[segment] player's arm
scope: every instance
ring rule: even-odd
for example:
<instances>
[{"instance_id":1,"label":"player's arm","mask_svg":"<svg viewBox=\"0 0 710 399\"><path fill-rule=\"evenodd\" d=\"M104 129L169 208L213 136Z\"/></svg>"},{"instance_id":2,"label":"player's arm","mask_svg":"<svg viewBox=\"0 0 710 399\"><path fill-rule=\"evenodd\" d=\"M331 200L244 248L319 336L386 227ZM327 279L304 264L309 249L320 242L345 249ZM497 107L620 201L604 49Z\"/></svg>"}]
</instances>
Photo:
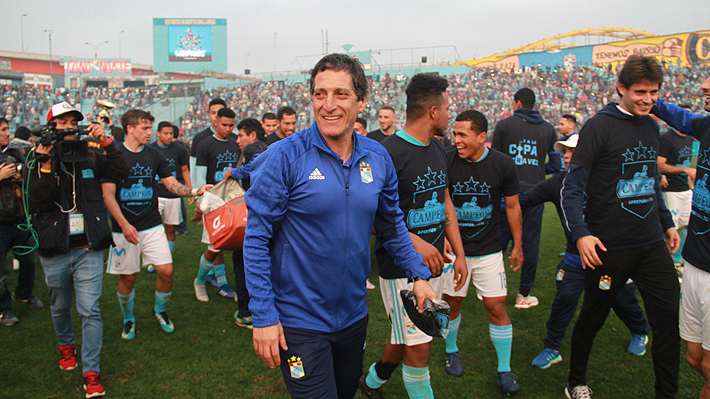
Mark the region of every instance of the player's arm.
<instances>
[{"instance_id":1,"label":"player's arm","mask_svg":"<svg viewBox=\"0 0 710 399\"><path fill-rule=\"evenodd\" d=\"M654 178L654 186L656 201L658 204L658 213L660 222L664 232L664 237L670 253L673 254L677 251L680 245L680 238L675 226L671 213L665 203L660 185L661 174L658 170Z\"/></svg>"},{"instance_id":2,"label":"player's arm","mask_svg":"<svg viewBox=\"0 0 710 399\"><path fill-rule=\"evenodd\" d=\"M454 274L455 291L461 290L466 281L468 270L465 260L465 253L462 242L457 218L453 202L447 186L445 198L445 235L456 257L453 264Z\"/></svg>"},{"instance_id":3,"label":"player's arm","mask_svg":"<svg viewBox=\"0 0 710 399\"><path fill-rule=\"evenodd\" d=\"M698 134L694 129L692 125L693 120L702 117L702 115L696 114L691 111L666 102L659 98L650 112L661 119L673 128L683 133L699 139Z\"/></svg>"},{"instance_id":4,"label":"player's arm","mask_svg":"<svg viewBox=\"0 0 710 399\"><path fill-rule=\"evenodd\" d=\"M101 185L104 202L110 213L121 229L124 236L128 242L138 245L139 239L138 231L127 220L123 215L115 196L116 190L116 184L112 182L102 182Z\"/></svg>"},{"instance_id":5,"label":"player's arm","mask_svg":"<svg viewBox=\"0 0 710 399\"><path fill-rule=\"evenodd\" d=\"M688 167L671 165L667 163L667 157L658 156L657 159L658 170L663 174L668 175L672 175L685 173L694 180L695 180L696 169Z\"/></svg>"},{"instance_id":6,"label":"player's arm","mask_svg":"<svg viewBox=\"0 0 710 399\"><path fill-rule=\"evenodd\" d=\"M517 194L510 196L505 196L505 211L512 235L513 243L513 247L511 253L511 263L510 265L513 271L518 271L522 266L524 258L522 247L522 224L523 220L521 207L519 202L519 198Z\"/></svg>"},{"instance_id":7,"label":"player's arm","mask_svg":"<svg viewBox=\"0 0 710 399\"><path fill-rule=\"evenodd\" d=\"M169 174L168 176L160 179L169 192L180 197L193 197L200 196L213 187L213 185L202 185L199 189L187 187L186 185L179 183L175 177Z\"/></svg>"}]
</instances>

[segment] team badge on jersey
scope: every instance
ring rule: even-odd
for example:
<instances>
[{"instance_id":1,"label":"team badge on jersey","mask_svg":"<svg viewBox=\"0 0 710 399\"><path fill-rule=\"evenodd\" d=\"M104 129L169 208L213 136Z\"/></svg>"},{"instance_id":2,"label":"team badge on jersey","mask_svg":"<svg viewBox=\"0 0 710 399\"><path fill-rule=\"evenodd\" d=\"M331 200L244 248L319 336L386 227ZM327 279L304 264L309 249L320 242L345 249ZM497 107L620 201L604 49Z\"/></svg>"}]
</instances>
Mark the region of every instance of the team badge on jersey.
<instances>
[{"instance_id":1,"label":"team badge on jersey","mask_svg":"<svg viewBox=\"0 0 710 399\"><path fill-rule=\"evenodd\" d=\"M291 377L295 379L299 379L305 376L305 372L303 366L303 364L300 357L293 356L287 360L290 368L290 373Z\"/></svg>"},{"instance_id":2,"label":"team badge on jersey","mask_svg":"<svg viewBox=\"0 0 710 399\"><path fill-rule=\"evenodd\" d=\"M367 184L373 182L373 178L371 169L369 164L365 162L360 163L360 168L361 180L362 182Z\"/></svg>"},{"instance_id":3,"label":"team badge on jersey","mask_svg":"<svg viewBox=\"0 0 710 399\"><path fill-rule=\"evenodd\" d=\"M611 277L607 275L602 275L599 281L599 289L602 290L610 290L612 281Z\"/></svg>"},{"instance_id":4,"label":"team badge on jersey","mask_svg":"<svg viewBox=\"0 0 710 399\"><path fill-rule=\"evenodd\" d=\"M565 271L566 270L560 269L557 272L556 276L556 280L558 281L562 281L564 277Z\"/></svg>"}]
</instances>

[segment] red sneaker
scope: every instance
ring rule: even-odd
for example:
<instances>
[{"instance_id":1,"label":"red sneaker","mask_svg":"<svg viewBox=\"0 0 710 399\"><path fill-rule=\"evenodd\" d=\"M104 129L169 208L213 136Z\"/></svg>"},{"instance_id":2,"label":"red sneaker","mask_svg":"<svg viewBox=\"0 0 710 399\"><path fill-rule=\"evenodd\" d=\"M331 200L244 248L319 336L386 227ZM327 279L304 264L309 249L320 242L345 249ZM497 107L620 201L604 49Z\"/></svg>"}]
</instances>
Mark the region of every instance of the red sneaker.
<instances>
[{"instance_id":1,"label":"red sneaker","mask_svg":"<svg viewBox=\"0 0 710 399\"><path fill-rule=\"evenodd\" d=\"M77 365L77 361L75 353L75 345L68 345L60 346L61 357L59 361L59 366L61 370L67 370L65 371L73 370Z\"/></svg>"},{"instance_id":2,"label":"red sneaker","mask_svg":"<svg viewBox=\"0 0 710 399\"><path fill-rule=\"evenodd\" d=\"M105 391L103 386L101 382L100 376L97 372L89 371L83 375L84 384L83 386L86 392L85 398L91 398L103 396L105 395Z\"/></svg>"}]
</instances>

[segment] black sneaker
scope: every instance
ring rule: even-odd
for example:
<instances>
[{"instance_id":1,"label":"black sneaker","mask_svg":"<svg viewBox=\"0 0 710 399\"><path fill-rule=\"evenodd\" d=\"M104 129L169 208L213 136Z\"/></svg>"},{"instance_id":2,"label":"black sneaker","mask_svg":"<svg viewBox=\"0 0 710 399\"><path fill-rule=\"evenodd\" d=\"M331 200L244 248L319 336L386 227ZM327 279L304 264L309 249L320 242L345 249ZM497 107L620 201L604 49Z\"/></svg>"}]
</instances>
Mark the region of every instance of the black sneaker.
<instances>
[{"instance_id":1,"label":"black sneaker","mask_svg":"<svg viewBox=\"0 0 710 399\"><path fill-rule=\"evenodd\" d=\"M40 309L44 308L44 304L37 298L31 295L26 299L23 299L16 296L15 293L12 293L12 299L19 302L26 304L30 309Z\"/></svg>"},{"instance_id":2,"label":"black sneaker","mask_svg":"<svg viewBox=\"0 0 710 399\"><path fill-rule=\"evenodd\" d=\"M19 323L19 319L13 315L11 308L3 311L0 314L0 324L2 324L6 326L10 326Z\"/></svg>"},{"instance_id":3,"label":"black sneaker","mask_svg":"<svg viewBox=\"0 0 710 399\"><path fill-rule=\"evenodd\" d=\"M367 398L374 399L384 399L384 394L381 387L376 389L369 387L366 383L366 378L364 375L359 381L359 386L360 390Z\"/></svg>"}]
</instances>

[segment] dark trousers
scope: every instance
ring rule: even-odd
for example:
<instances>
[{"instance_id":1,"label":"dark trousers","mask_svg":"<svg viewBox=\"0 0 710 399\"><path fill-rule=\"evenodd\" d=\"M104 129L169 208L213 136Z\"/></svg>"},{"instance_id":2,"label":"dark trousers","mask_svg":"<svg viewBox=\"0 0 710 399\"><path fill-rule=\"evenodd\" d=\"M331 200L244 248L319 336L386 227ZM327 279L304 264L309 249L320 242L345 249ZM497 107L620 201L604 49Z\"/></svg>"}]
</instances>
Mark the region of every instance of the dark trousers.
<instances>
[{"instance_id":1,"label":"dark trousers","mask_svg":"<svg viewBox=\"0 0 710 399\"><path fill-rule=\"evenodd\" d=\"M11 294L7 286L6 279L9 273L6 259L8 251L12 250L12 247L18 245L29 247L33 246L34 241L29 232L18 229L16 223L0 223L0 311L12 309L12 303ZM15 295L22 299L27 299L31 296L34 285L36 272L36 250L28 254L24 255L15 255L16 259L20 262L20 266L17 284L15 288ZM20 251L26 251L26 249L20 249Z\"/></svg>"},{"instance_id":2,"label":"dark trousers","mask_svg":"<svg viewBox=\"0 0 710 399\"><path fill-rule=\"evenodd\" d=\"M552 304L550 317L546 325L548 332L544 342L544 348L559 350L567 328L576 311L578 303L585 286L585 271L568 265L563 260L557 265L556 282L557 291ZM647 335L650 329L637 299L635 292L636 286L634 282L624 285L615 298L612 307L619 318L633 335Z\"/></svg>"},{"instance_id":3,"label":"dark trousers","mask_svg":"<svg viewBox=\"0 0 710 399\"><path fill-rule=\"evenodd\" d=\"M523 246L524 260L520 277L520 282L519 293L524 296L528 296L535 280L538 258L544 204L540 204L535 206L529 207L523 211ZM501 207L500 217L501 239L501 247L504 252L512 239L512 235L503 204Z\"/></svg>"},{"instance_id":4,"label":"dark trousers","mask_svg":"<svg viewBox=\"0 0 710 399\"><path fill-rule=\"evenodd\" d=\"M332 333L326 333L308 330L284 327L284 333L289 351L280 350L281 363L281 369L289 394L294 398L353 399L356 393L359 380L362 374L368 317L367 316L340 331Z\"/></svg>"},{"instance_id":5,"label":"dark trousers","mask_svg":"<svg viewBox=\"0 0 710 399\"><path fill-rule=\"evenodd\" d=\"M680 349L680 341L678 324L680 291L677 277L672 259L663 241L641 247L604 252L599 250L597 252L603 264L595 269L586 268L585 295L581 311L573 331L571 346L571 354L569 380L569 386L585 385L588 360L596 333L602 326L619 292L623 288L628 278L632 278L638 287L645 304L646 315L653 332L652 350L653 366L656 380L655 385L656 398L674 398L678 390L678 380Z\"/></svg>"},{"instance_id":6,"label":"dark trousers","mask_svg":"<svg viewBox=\"0 0 710 399\"><path fill-rule=\"evenodd\" d=\"M246 285L245 276L243 256L243 251L239 250L232 251L233 269L235 280L235 284L234 288L237 297L239 313L241 317L245 317L252 316L249 307L250 296Z\"/></svg>"}]
</instances>

